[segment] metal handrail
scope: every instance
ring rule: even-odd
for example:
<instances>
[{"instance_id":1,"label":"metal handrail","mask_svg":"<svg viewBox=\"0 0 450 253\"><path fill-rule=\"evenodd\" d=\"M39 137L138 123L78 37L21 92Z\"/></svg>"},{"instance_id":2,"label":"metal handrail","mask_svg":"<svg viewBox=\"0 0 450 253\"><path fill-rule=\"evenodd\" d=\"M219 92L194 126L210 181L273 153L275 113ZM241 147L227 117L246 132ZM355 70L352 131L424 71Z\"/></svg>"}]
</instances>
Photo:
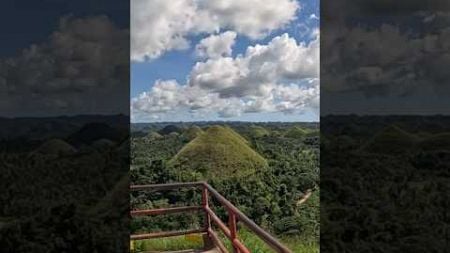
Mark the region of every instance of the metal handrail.
<instances>
[{"instance_id":1,"label":"metal handrail","mask_svg":"<svg viewBox=\"0 0 450 253\"><path fill-rule=\"evenodd\" d=\"M179 188L196 187L200 187L201 185L202 187L205 182L201 181L197 182L193 182L179 183L156 184L144 185L131 185L130 188L131 191L148 190L158 191L165 190L171 190Z\"/></svg>"},{"instance_id":2,"label":"metal handrail","mask_svg":"<svg viewBox=\"0 0 450 253\"><path fill-rule=\"evenodd\" d=\"M261 228L206 182L201 182L176 183L145 185L133 185L129 187L131 191L147 190L156 191L193 187L202 189L202 206L196 206L169 208L165 208L149 210L131 210L131 216L148 215L155 215L180 212L195 211L203 211L205 215L205 223L202 229L184 231L168 232L161 232L139 235L132 235L131 239L135 240L160 237L179 235L197 232L201 232L206 233L215 246L219 248L223 252L228 252L214 231L211 226L211 222L215 223L230 241L233 247L235 253L251 253L237 237L237 221L241 222L261 239L270 247L277 252L282 253L293 253L271 235ZM215 198L227 210L229 219L228 226L217 216L209 206L209 195Z\"/></svg>"}]
</instances>

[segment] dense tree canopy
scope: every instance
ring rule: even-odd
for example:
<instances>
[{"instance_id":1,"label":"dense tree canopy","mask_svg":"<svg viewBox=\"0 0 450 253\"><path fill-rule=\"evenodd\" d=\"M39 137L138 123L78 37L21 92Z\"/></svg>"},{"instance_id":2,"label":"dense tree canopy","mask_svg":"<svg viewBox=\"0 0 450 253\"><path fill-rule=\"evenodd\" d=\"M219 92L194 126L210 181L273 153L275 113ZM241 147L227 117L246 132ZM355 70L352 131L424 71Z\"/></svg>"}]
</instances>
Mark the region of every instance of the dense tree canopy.
<instances>
[{"instance_id":1,"label":"dense tree canopy","mask_svg":"<svg viewBox=\"0 0 450 253\"><path fill-rule=\"evenodd\" d=\"M299 236L314 241L318 239L319 229L319 165L318 134L301 135L302 138L284 137L284 133L289 131L294 127L301 129L305 128L305 133L315 133L314 128L282 123L258 126L242 123L237 125L221 126L203 126L203 133L188 144L183 136L165 135L161 138L148 139L145 134L137 135L132 138L131 153L132 158L131 181L135 184L163 183L179 181L193 181L205 179L205 172L194 168L186 169L191 164L187 158L185 167L173 166L171 160L181 151L187 147L203 145L206 139L208 145L221 144L223 138L231 139L238 145L246 145L256 154L266 161L267 165L255 163L254 172L244 177L234 177L220 176L220 173L207 174L206 178L210 184L251 218L266 229L280 236ZM132 207L160 207L172 205L180 205L191 204L201 199L199 193L191 190L167 192L159 194L133 193L131 197ZM198 225L202 218L201 216L172 215L170 216L132 219L132 232L154 230L177 229ZM204 135L211 131L229 128L231 131L210 140ZM311 197L303 204L297 204L308 191L312 191ZM207 149L201 149L193 155L208 155ZM225 212L216 205L217 211L225 219ZM239 156L244 152L226 153L232 156ZM230 146L235 149L242 148L242 146ZM217 166L222 162L218 156ZM150 125L147 129L158 129ZM231 136L234 132L237 136Z\"/></svg>"}]
</instances>

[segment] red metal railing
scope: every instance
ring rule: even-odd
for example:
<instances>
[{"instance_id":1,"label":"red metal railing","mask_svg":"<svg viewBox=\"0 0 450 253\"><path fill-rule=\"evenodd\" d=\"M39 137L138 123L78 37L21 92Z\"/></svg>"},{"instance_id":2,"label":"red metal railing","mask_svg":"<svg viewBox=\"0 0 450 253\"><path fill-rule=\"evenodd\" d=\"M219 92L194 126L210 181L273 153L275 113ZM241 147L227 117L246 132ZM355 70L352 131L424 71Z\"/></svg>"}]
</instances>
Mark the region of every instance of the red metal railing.
<instances>
[{"instance_id":1,"label":"red metal railing","mask_svg":"<svg viewBox=\"0 0 450 253\"><path fill-rule=\"evenodd\" d=\"M130 187L130 191L147 190L155 191L172 190L182 188L190 188L192 187L201 189L202 193L202 206L196 206L179 207L145 210L131 210L131 216L154 215L187 212L203 211L205 215L205 223L202 228L182 231L161 232L131 235L130 240L139 240L192 234L205 233L208 241L204 244L211 244L220 249L224 253L228 253L228 251L216 233L211 226L212 222L217 225L223 233L230 241L233 248L233 252L238 253L249 253L251 252L239 239L237 235L237 222L241 222L267 244L272 249L276 252L283 253L290 253L292 252L288 249L272 236L256 224L206 182L192 182L188 183L177 183L165 184L143 185L134 185ZM228 214L228 226L216 215L209 205L209 195L215 198L226 210Z\"/></svg>"}]
</instances>

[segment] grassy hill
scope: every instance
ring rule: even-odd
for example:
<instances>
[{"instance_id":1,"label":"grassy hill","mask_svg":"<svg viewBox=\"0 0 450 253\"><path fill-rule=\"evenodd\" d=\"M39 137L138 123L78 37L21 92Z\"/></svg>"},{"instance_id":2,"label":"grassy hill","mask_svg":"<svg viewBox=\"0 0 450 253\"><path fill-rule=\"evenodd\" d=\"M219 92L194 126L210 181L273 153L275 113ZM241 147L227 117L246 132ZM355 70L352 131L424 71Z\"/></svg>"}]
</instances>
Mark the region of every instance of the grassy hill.
<instances>
[{"instance_id":1,"label":"grassy hill","mask_svg":"<svg viewBox=\"0 0 450 253\"><path fill-rule=\"evenodd\" d=\"M179 134L183 132L183 130L182 128L175 125L168 125L166 126L157 132L161 135L167 135L173 133L177 133Z\"/></svg>"},{"instance_id":2,"label":"grassy hill","mask_svg":"<svg viewBox=\"0 0 450 253\"><path fill-rule=\"evenodd\" d=\"M152 131L150 132L145 136L150 140L154 140L163 138L164 137L160 134L156 132Z\"/></svg>"},{"instance_id":3,"label":"grassy hill","mask_svg":"<svg viewBox=\"0 0 450 253\"><path fill-rule=\"evenodd\" d=\"M251 136L252 136L256 138L264 137L265 136L269 136L270 134L270 132L266 129L264 127L258 126L251 126L250 131Z\"/></svg>"},{"instance_id":4,"label":"grassy hill","mask_svg":"<svg viewBox=\"0 0 450 253\"><path fill-rule=\"evenodd\" d=\"M424 139L424 140L419 143L420 147L424 150L430 151L441 150L445 150L449 151L450 149L450 133L439 133L441 134L436 134Z\"/></svg>"},{"instance_id":5,"label":"grassy hill","mask_svg":"<svg viewBox=\"0 0 450 253\"><path fill-rule=\"evenodd\" d=\"M111 126L106 123L100 122L95 122L84 125L80 130L70 135L67 139L67 142L75 146L88 145L92 144L95 140L106 139L111 140L116 142L120 142L128 136L128 129L122 129L116 128Z\"/></svg>"},{"instance_id":6,"label":"grassy hill","mask_svg":"<svg viewBox=\"0 0 450 253\"><path fill-rule=\"evenodd\" d=\"M185 130L182 135L187 139L190 140L192 140L198 136L198 135L203 133L203 130L199 127L194 125L194 126L191 127Z\"/></svg>"},{"instance_id":7,"label":"grassy hill","mask_svg":"<svg viewBox=\"0 0 450 253\"><path fill-rule=\"evenodd\" d=\"M413 134L409 133L398 127L394 125L390 125L382 130L373 137L363 148L363 150L373 153L388 154L398 154L406 152L409 150L416 148L419 138Z\"/></svg>"},{"instance_id":8,"label":"grassy hill","mask_svg":"<svg viewBox=\"0 0 450 253\"><path fill-rule=\"evenodd\" d=\"M76 153L76 149L72 146L63 140L59 139L53 139L45 142L34 151L33 154L50 155L57 155L55 156L64 155L70 155Z\"/></svg>"},{"instance_id":9,"label":"grassy hill","mask_svg":"<svg viewBox=\"0 0 450 253\"><path fill-rule=\"evenodd\" d=\"M307 129L302 128L297 126L295 126L291 128L284 134L285 137L290 138L301 138L306 136L310 134L311 131Z\"/></svg>"},{"instance_id":10,"label":"grassy hill","mask_svg":"<svg viewBox=\"0 0 450 253\"><path fill-rule=\"evenodd\" d=\"M219 177L238 177L251 174L259 169L267 166L267 161L250 147L247 141L237 133L230 128L225 126L212 126L207 128L205 132L194 139L183 147L169 162L169 166L176 167L187 170L192 170L196 172L200 172L205 178Z\"/></svg>"}]
</instances>

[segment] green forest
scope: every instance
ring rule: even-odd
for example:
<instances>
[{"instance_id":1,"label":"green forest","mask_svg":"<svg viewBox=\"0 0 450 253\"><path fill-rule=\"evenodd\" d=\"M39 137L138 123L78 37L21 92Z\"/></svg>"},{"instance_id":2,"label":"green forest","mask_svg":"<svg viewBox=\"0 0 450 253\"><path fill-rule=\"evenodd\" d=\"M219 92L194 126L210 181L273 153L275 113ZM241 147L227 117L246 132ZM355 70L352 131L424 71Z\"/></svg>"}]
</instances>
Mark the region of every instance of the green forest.
<instances>
[{"instance_id":1,"label":"green forest","mask_svg":"<svg viewBox=\"0 0 450 253\"><path fill-rule=\"evenodd\" d=\"M129 247L129 176L129 137L128 118L123 116L76 116L35 119L0 119L2 127L0 133L0 252L34 253L63 252L127 252Z\"/></svg>"},{"instance_id":2,"label":"green forest","mask_svg":"<svg viewBox=\"0 0 450 253\"><path fill-rule=\"evenodd\" d=\"M205 180L249 217L264 229L277 237L294 252L318 252L319 226L319 125L315 123L266 123L218 122L197 122L195 123L159 123L133 124L131 136L131 165L130 174L131 184L155 184L159 183L200 181ZM191 189L158 193L134 192L130 195L132 209L146 209L189 205L200 202L200 194ZM131 233L180 230L196 227L202 222L202 215L172 214L168 215L133 218L131 222ZM196 246L182 237L170 239L159 239L136 242L135 250L176 250ZM272 252L254 235L243 226L239 226L239 238L254 252ZM220 217L225 221L225 211L217 205L216 209Z\"/></svg>"},{"instance_id":3,"label":"green forest","mask_svg":"<svg viewBox=\"0 0 450 253\"><path fill-rule=\"evenodd\" d=\"M321 250L328 252L443 252L442 249L447 249L448 239L444 232L448 227L448 211L436 212L436 210L448 210L448 197L450 193L449 175L450 149L450 118L445 116L329 116L321 118Z\"/></svg>"}]
</instances>

